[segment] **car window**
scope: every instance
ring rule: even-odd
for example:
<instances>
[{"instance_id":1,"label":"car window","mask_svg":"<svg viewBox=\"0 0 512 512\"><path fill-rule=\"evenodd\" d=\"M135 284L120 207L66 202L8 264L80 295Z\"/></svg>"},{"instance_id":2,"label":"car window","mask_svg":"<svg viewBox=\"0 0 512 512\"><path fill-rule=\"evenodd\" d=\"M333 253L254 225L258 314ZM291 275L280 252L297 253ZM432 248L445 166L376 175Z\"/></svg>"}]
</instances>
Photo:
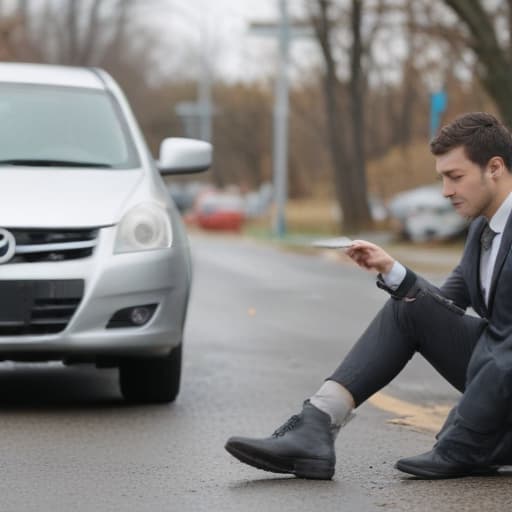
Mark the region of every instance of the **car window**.
<instances>
[{"instance_id":1,"label":"car window","mask_svg":"<svg viewBox=\"0 0 512 512\"><path fill-rule=\"evenodd\" d=\"M101 164L105 168L123 169L138 167L139 163L135 149L126 125L115 101L106 91L82 88L40 85L0 84L0 162L11 162L35 161L75 162L85 164Z\"/></svg>"}]
</instances>

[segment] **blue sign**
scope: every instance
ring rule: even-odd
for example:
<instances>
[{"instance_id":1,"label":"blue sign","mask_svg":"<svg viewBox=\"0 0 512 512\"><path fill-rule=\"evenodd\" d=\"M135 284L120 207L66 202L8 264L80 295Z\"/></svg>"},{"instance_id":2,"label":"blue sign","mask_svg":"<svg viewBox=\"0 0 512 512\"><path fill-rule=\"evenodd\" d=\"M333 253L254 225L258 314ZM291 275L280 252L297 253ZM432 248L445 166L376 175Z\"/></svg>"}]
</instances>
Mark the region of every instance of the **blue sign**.
<instances>
[{"instance_id":1,"label":"blue sign","mask_svg":"<svg viewBox=\"0 0 512 512\"><path fill-rule=\"evenodd\" d=\"M430 95L430 134L431 138L434 137L440 125L441 116L446 109L448 100L446 92L442 91L438 91Z\"/></svg>"}]
</instances>

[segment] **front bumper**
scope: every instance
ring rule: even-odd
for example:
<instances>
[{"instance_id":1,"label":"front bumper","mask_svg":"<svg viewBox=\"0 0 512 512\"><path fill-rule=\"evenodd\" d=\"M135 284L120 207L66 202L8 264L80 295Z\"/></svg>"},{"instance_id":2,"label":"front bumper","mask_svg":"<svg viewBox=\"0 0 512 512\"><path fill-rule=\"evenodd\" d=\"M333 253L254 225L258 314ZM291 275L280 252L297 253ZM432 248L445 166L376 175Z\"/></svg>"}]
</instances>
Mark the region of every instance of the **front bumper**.
<instances>
[{"instance_id":1,"label":"front bumper","mask_svg":"<svg viewBox=\"0 0 512 512\"><path fill-rule=\"evenodd\" d=\"M88 258L57 262L0 264L0 281L25 280L84 280L83 297L65 329L55 334L33 335L0 335L0 359L28 359L33 358L56 359L92 359L102 356L119 357L133 355L163 355L181 343L190 287L191 271L188 245L175 245L168 249L124 254L113 254L115 226L99 229L97 244L92 256ZM143 304L158 304L150 321L141 327L106 328L110 319L118 310Z\"/></svg>"}]
</instances>

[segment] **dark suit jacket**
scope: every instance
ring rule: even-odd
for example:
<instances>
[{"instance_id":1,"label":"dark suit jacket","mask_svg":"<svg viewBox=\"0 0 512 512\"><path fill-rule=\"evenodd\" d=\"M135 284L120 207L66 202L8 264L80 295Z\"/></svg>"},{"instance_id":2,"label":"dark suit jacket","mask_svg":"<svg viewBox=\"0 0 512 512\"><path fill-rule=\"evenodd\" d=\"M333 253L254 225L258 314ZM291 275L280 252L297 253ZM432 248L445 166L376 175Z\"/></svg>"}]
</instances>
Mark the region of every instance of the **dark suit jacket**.
<instances>
[{"instance_id":1,"label":"dark suit jacket","mask_svg":"<svg viewBox=\"0 0 512 512\"><path fill-rule=\"evenodd\" d=\"M458 412L470 428L482 433L494 432L508 424L511 417L512 406L512 220L512 214L508 220L502 237L492 276L488 305L485 304L480 285L480 237L486 221L482 216L474 220L470 226L463 255L459 264L453 271L441 288L435 290L463 310L470 306L487 322L475 348L467 372L466 389L458 405ZM406 277L398 289L391 294L396 298L408 297L425 287L436 288L407 268Z\"/></svg>"}]
</instances>

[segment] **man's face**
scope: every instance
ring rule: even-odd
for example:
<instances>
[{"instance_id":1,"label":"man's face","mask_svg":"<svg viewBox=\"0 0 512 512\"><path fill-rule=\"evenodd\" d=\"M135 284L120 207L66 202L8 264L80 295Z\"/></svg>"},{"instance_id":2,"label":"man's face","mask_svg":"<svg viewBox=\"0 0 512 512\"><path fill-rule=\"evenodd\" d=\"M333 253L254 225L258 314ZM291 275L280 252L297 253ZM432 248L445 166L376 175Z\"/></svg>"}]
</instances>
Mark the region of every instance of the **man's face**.
<instances>
[{"instance_id":1,"label":"man's face","mask_svg":"<svg viewBox=\"0 0 512 512\"><path fill-rule=\"evenodd\" d=\"M493 214L496 185L490 174L490 169L482 168L467 158L463 147L457 147L442 155L436 157L436 170L443 182L443 195L451 200L453 207L461 216L472 219L482 215L487 216Z\"/></svg>"}]
</instances>

